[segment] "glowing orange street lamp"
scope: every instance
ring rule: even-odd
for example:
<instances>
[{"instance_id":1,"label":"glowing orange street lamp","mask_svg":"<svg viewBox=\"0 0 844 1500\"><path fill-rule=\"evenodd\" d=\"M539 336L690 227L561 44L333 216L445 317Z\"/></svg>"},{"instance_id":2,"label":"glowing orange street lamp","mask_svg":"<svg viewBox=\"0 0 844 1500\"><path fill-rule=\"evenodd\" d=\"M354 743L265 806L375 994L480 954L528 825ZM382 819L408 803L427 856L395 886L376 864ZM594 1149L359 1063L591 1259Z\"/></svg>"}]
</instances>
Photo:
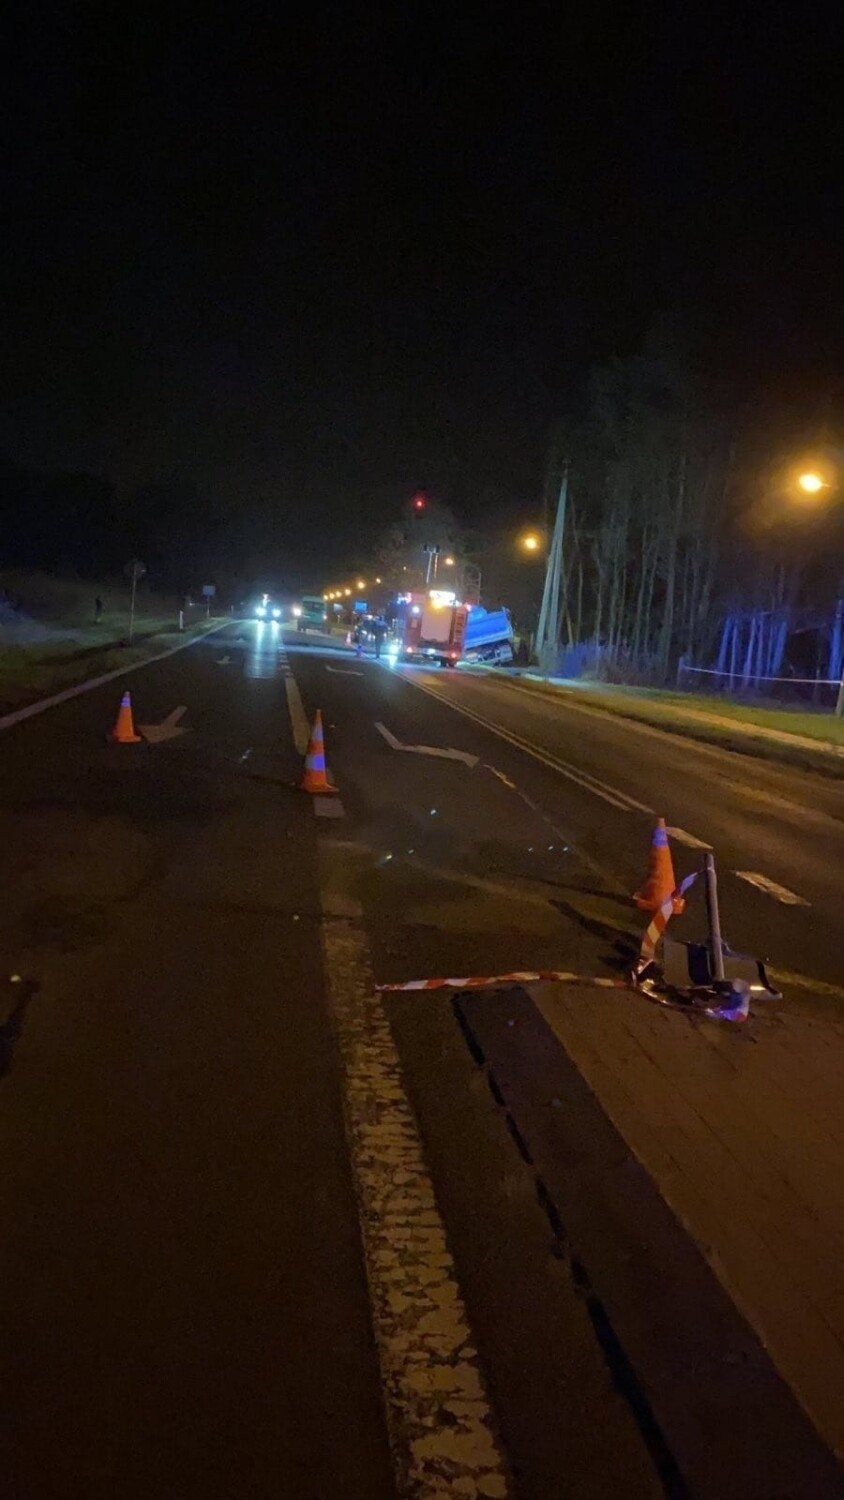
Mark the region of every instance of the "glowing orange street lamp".
<instances>
[{"instance_id":1,"label":"glowing orange street lamp","mask_svg":"<svg viewBox=\"0 0 844 1500\"><path fill-rule=\"evenodd\" d=\"M815 495L828 486L819 474L814 471L808 471L800 474L797 481L800 488L803 492L809 495Z\"/></svg>"},{"instance_id":2,"label":"glowing orange street lamp","mask_svg":"<svg viewBox=\"0 0 844 1500\"><path fill-rule=\"evenodd\" d=\"M528 553L533 554L539 551L541 544L541 539L537 533L532 531L524 534L520 539L520 544L523 550Z\"/></svg>"}]
</instances>

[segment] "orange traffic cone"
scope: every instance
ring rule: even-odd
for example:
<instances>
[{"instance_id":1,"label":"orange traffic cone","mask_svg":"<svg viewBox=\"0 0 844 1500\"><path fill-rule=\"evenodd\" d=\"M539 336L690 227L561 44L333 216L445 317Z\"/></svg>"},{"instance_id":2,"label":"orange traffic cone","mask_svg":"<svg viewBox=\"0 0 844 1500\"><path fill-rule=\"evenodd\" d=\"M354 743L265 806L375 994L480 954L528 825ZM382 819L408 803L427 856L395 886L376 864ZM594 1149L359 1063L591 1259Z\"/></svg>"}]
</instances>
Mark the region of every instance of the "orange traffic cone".
<instances>
[{"instance_id":1,"label":"orange traffic cone","mask_svg":"<svg viewBox=\"0 0 844 1500\"><path fill-rule=\"evenodd\" d=\"M338 790L328 779L326 769L321 711L317 709L308 744L302 777L298 785L300 789L314 795L336 795Z\"/></svg>"},{"instance_id":2,"label":"orange traffic cone","mask_svg":"<svg viewBox=\"0 0 844 1500\"><path fill-rule=\"evenodd\" d=\"M135 733L130 695L129 691L125 691L122 697L115 725L109 736L111 741L121 744L132 744L141 742L141 736Z\"/></svg>"},{"instance_id":3,"label":"orange traffic cone","mask_svg":"<svg viewBox=\"0 0 844 1500\"><path fill-rule=\"evenodd\" d=\"M641 910L656 912L677 888L664 817L660 817L654 831L650 852L648 871L644 885L633 898ZM678 895L673 902L674 913L679 914L685 907L685 900Z\"/></svg>"}]
</instances>

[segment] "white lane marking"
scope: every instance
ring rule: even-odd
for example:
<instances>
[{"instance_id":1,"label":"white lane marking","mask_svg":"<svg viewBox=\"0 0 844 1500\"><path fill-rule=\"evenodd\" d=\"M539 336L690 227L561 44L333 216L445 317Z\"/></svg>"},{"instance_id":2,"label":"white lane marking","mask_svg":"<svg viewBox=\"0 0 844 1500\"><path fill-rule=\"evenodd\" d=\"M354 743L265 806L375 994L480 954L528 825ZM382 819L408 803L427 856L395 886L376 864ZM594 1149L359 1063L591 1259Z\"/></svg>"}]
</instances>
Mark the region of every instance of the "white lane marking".
<instances>
[{"instance_id":1,"label":"white lane marking","mask_svg":"<svg viewBox=\"0 0 844 1500\"><path fill-rule=\"evenodd\" d=\"M310 729L304 710L299 690L294 676L285 674L284 679L285 691L293 738L296 749L299 754L305 755L309 743Z\"/></svg>"},{"instance_id":2,"label":"white lane marking","mask_svg":"<svg viewBox=\"0 0 844 1500\"><path fill-rule=\"evenodd\" d=\"M479 757L470 753L449 748L420 745L404 745L399 748L407 752L462 762L472 769L477 765Z\"/></svg>"},{"instance_id":3,"label":"white lane marking","mask_svg":"<svg viewBox=\"0 0 844 1500\"><path fill-rule=\"evenodd\" d=\"M390 746L395 750L400 750L403 748L402 744L382 722L375 721L374 726Z\"/></svg>"},{"instance_id":4,"label":"white lane marking","mask_svg":"<svg viewBox=\"0 0 844 1500\"><path fill-rule=\"evenodd\" d=\"M572 766L558 757L546 753L528 741L496 724L426 684L421 683L415 675L401 672L402 678L420 690L427 693L454 710L463 714L548 766L581 787L597 796L618 810L627 812L638 811L655 817L654 810L623 792Z\"/></svg>"},{"instance_id":5,"label":"white lane marking","mask_svg":"<svg viewBox=\"0 0 844 1500\"><path fill-rule=\"evenodd\" d=\"M336 675L347 675L361 678L365 675L363 672L353 669L336 668L324 662L325 670Z\"/></svg>"},{"instance_id":6,"label":"white lane marking","mask_svg":"<svg viewBox=\"0 0 844 1500\"><path fill-rule=\"evenodd\" d=\"M189 732L187 728L180 726L179 722L187 711L187 705L176 707L160 724L138 725L138 732L151 744L162 743Z\"/></svg>"},{"instance_id":7,"label":"white lane marking","mask_svg":"<svg viewBox=\"0 0 844 1500\"><path fill-rule=\"evenodd\" d=\"M345 811L339 798L318 796L313 798L314 811L317 816L324 818L341 818L345 816Z\"/></svg>"},{"instance_id":8,"label":"white lane marking","mask_svg":"<svg viewBox=\"0 0 844 1500\"><path fill-rule=\"evenodd\" d=\"M690 848L705 850L711 850L712 845L699 839L694 835L689 833L681 828L673 826L667 826L666 831L670 838Z\"/></svg>"},{"instance_id":9,"label":"white lane marking","mask_svg":"<svg viewBox=\"0 0 844 1500\"><path fill-rule=\"evenodd\" d=\"M374 727L380 732L392 749L400 751L462 762L472 769L477 765L479 757L469 753L449 748L407 744L401 742L381 723L376 721Z\"/></svg>"},{"instance_id":10,"label":"white lane marking","mask_svg":"<svg viewBox=\"0 0 844 1500\"><path fill-rule=\"evenodd\" d=\"M324 967L343 1070L346 1135L356 1183L360 1226L398 1495L427 1500L446 1495L503 1497L510 1493L506 1469L493 1432L491 1410L482 1379L469 1322L384 1005L374 989L359 905L344 900L346 911L355 911L355 919L334 917L327 889L328 863L322 860L323 913L322 936Z\"/></svg>"},{"instance_id":11,"label":"white lane marking","mask_svg":"<svg viewBox=\"0 0 844 1500\"><path fill-rule=\"evenodd\" d=\"M51 708L118 678L167 658L180 651L189 648L232 622L226 619L206 630L203 634L135 663L115 669L63 690L58 693L0 717L0 731L10 728Z\"/></svg>"},{"instance_id":12,"label":"white lane marking","mask_svg":"<svg viewBox=\"0 0 844 1500\"><path fill-rule=\"evenodd\" d=\"M794 906L810 907L811 903L801 896L780 885L759 872L736 870L734 874L783 904Z\"/></svg>"}]
</instances>

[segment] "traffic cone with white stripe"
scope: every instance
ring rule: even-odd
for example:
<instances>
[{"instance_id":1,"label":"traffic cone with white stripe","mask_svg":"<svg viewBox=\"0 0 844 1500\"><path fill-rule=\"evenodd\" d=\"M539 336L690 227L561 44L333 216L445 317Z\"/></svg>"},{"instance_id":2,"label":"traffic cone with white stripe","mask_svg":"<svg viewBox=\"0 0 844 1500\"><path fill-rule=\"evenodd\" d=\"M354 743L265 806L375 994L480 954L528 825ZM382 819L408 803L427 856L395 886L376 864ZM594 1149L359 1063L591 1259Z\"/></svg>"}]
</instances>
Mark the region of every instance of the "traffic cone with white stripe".
<instances>
[{"instance_id":1,"label":"traffic cone with white stripe","mask_svg":"<svg viewBox=\"0 0 844 1500\"><path fill-rule=\"evenodd\" d=\"M302 777L298 784L299 789L314 795L336 795L338 790L328 779L326 767L321 711L317 709L308 744Z\"/></svg>"},{"instance_id":2,"label":"traffic cone with white stripe","mask_svg":"<svg viewBox=\"0 0 844 1500\"><path fill-rule=\"evenodd\" d=\"M141 737L135 732L130 694L128 690L123 693L115 725L108 737L112 742L122 744L133 744L141 742Z\"/></svg>"},{"instance_id":3,"label":"traffic cone with white stripe","mask_svg":"<svg viewBox=\"0 0 844 1500\"><path fill-rule=\"evenodd\" d=\"M676 882L666 828L665 818L660 817L654 831L650 852L648 872L644 884L634 897L637 906L642 910L657 912L676 890ZM674 914L679 914L684 910L685 902L682 896L677 895L672 902Z\"/></svg>"}]
</instances>

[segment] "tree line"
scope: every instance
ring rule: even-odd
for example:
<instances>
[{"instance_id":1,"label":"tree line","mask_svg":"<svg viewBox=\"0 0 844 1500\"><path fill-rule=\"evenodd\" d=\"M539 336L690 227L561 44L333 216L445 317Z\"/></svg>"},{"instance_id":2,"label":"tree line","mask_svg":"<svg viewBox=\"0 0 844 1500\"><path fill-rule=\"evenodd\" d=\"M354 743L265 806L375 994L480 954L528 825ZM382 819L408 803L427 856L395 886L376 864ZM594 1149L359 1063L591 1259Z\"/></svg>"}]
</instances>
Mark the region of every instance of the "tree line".
<instances>
[{"instance_id":1,"label":"tree line","mask_svg":"<svg viewBox=\"0 0 844 1500\"><path fill-rule=\"evenodd\" d=\"M550 533L561 474L567 469L569 487L565 536L561 648L589 654L602 674L665 683L689 665L711 666L748 684L763 675L841 673L840 601L844 592L842 508L835 484L835 455L828 431L801 431L796 421L788 434L772 413L728 414L717 393L672 349L653 341L639 355L615 361L593 372L580 419L558 423L553 435L545 492L546 530ZM816 500L803 495L796 483L801 461L819 462L831 481Z\"/></svg>"}]
</instances>

